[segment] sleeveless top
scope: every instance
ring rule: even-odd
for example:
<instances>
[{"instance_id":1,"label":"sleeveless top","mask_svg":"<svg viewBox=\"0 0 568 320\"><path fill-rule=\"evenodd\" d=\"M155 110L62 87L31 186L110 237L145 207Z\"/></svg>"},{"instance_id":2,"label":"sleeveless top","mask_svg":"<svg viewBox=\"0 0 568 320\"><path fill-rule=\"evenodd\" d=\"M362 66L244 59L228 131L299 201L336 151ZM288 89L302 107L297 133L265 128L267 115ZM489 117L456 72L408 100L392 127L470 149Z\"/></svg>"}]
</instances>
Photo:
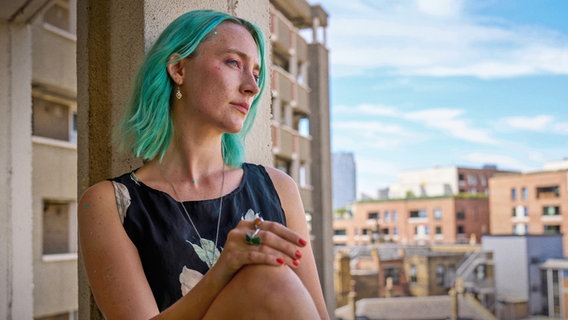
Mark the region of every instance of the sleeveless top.
<instances>
[{"instance_id":1,"label":"sleeveless top","mask_svg":"<svg viewBox=\"0 0 568 320\"><path fill-rule=\"evenodd\" d=\"M154 189L137 180L135 171L110 179L114 187L117 205L124 229L138 251L145 274L160 311L170 306L193 288L217 259L225 244L228 232L232 229L244 218L252 220L257 213L264 219L286 224L285 215L279 198L271 179L263 166L244 163L242 181L236 189L222 197L222 208L217 246L215 247L220 198L197 201L182 202L200 235L198 235L181 207L182 203L176 201L167 193Z\"/></svg>"}]
</instances>

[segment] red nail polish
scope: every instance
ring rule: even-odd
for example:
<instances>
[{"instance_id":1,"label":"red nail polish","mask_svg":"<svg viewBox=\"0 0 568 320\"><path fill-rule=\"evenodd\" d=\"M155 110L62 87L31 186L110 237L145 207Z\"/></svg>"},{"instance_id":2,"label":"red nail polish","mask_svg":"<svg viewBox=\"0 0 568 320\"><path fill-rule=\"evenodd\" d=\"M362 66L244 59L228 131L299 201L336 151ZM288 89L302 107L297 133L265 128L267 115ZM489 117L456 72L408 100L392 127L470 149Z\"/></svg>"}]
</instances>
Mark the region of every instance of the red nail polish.
<instances>
[{"instance_id":1,"label":"red nail polish","mask_svg":"<svg viewBox=\"0 0 568 320\"><path fill-rule=\"evenodd\" d=\"M295 255L298 259L302 257L302 255L300 251L298 249L295 253Z\"/></svg>"},{"instance_id":2,"label":"red nail polish","mask_svg":"<svg viewBox=\"0 0 568 320\"><path fill-rule=\"evenodd\" d=\"M307 241L302 238L301 239L300 237L299 242L302 246L305 246L307 243Z\"/></svg>"},{"instance_id":3,"label":"red nail polish","mask_svg":"<svg viewBox=\"0 0 568 320\"><path fill-rule=\"evenodd\" d=\"M299 261L295 259L294 261L293 259L293 262L294 266L298 267L300 263L299 262Z\"/></svg>"},{"instance_id":4,"label":"red nail polish","mask_svg":"<svg viewBox=\"0 0 568 320\"><path fill-rule=\"evenodd\" d=\"M285 261L284 259L279 257L279 258L276 259L277 262L282 265L286 262Z\"/></svg>"}]
</instances>

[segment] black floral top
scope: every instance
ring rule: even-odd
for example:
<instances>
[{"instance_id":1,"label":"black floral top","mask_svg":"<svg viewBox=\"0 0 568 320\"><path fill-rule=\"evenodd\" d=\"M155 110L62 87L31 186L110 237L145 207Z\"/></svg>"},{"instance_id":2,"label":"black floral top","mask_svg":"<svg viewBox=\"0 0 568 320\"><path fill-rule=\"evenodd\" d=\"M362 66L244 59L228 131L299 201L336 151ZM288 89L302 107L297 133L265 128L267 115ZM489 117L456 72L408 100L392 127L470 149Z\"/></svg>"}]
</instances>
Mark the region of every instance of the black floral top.
<instances>
[{"instance_id":1,"label":"black floral top","mask_svg":"<svg viewBox=\"0 0 568 320\"><path fill-rule=\"evenodd\" d=\"M240 185L230 193L223 197L219 233L216 249L215 244L220 198L200 201L182 202L200 235L195 230L182 207L182 203L177 202L168 194L154 189L137 180L135 171L112 179L119 211L126 232L138 250L145 274L160 310L166 309L193 288L217 259L224 246L228 232L236 226L241 219L259 214L264 219L287 224L279 197L271 180L264 166L245 163L242 167L244 172Z\"/></svg>"}]
</instances>

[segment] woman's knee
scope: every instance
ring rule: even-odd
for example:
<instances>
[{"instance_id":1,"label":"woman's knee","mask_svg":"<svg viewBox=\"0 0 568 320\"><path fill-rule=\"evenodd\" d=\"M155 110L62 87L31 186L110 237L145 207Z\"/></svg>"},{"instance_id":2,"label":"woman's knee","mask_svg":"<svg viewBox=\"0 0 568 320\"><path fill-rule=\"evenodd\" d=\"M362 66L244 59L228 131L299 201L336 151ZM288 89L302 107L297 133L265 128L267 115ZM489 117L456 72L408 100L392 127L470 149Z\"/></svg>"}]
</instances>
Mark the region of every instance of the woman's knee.
<instances>
[{"instance_id":1,"label":"woman's knee","mask_svg":"<svg viewBox=\"0 0 568 320\"><path fill-rule=\"evenodd\" d=\"M213 309L223 305L222 309L232 310L233 315L240 314L244 314L253 318L253 313L259 316L265 315L270 315L272 319L277 319L279 314L291 316L295 312L299 312L298 316L317 312L312 299L307 290L295 272L288 267L282 266L251 265L242 268L233 278L229 284L221 292L212 306L212 314L223 313L223 311ZM290 314L291 308L294 309ZM293 319L296 317L286 318Z\"/></svg>"}]
</instances>

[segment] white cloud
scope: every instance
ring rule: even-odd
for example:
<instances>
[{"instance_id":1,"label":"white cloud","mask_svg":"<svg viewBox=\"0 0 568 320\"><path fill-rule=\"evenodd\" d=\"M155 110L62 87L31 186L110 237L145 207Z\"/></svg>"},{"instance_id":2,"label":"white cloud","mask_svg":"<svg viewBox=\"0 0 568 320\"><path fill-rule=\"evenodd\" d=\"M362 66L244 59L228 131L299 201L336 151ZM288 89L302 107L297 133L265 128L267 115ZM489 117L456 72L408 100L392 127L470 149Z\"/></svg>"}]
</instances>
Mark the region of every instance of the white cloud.
<instances>
[{"instance_id":1,"label":"white cloud","mask_svg":"<svg viewBox=\"0 0 568 320\"><path fill-rule=\"evenodd\" d=\"M474 127L467 119L463 111L459 109L443 108L427 109L409 112L403 112L395 107L380 105L363 104L351 107L345 106L339 106L334 108L333 112L338 115L343 114L356 114L367 119L372 119L372 117L389 117L409 121L415 124L421 124L429 128L436 129L455 138L479 144L487 144L494 145L499 143L496 139L492 138L489 131ZM419 133L411 133L410 129L398 125L394 125L378 122L347 122L339 120L339 116L334 116L333 126L334 130L337 129L368 130L373 133L381 132L383 133L396 134L401 137L418 137ZM413 131L420 130L414 125L412 125Z\"/></svg>"},{"instance_id":2,"label":"white cloud","mask_svg":"<svg viewBox=\"0 0 568 320\"><path fill-rule=\"evenodd\" d=\"M430 0L417 0L417 5L419 10L427 14L444 17L455 17L460 15L463 8L463 0L438 0L434 1Z\"/></svg>"},{"instance_id":3,"label":"white cloud","mask_svg":"<svg viewBox=\"0 0 568 320\"><path fill-rule=\"evenodd\" d=\"M322 4L330 11L330 22L328 35L331 59L332 76L359 75L377 68L383 68L382 72L390 72L402 75L447 76L471 76L483 78L493 78L537 74L568 74L568 40L553 30L519 25L489 17L472 16L463 1L451 0L390 1L328 0Z\"/></svg>"},{"instance_id":4,"label":"white cloud","mask_svg":"<svg viewBox=\"0 0 568 320\"><path fill-rule=\"evenodd\" d=\"M438 109L430 109L412 112L408 113L405 117L414 121L423 123L429 127L438 129L458 139L481 144L498 144L497 140L493 139L488 131L481 129L472 127L468 121L462 117L464 111L456 109L447 109L442 108Z\"/></svg>"},{"instance_id":5,"label":"white cloud","mask_svg":"<svg viewBox=\"0 0 568 320\"><path fill-rule=\"evenodd\" d=\"M507 125L513 128L528 130L535 131L541 131L545 129L550 125L553 120L552 116L544 115L537 115L539 116L531 117L521 116L513 117L509 117L502 120Z\"/></svg>"},{"instance_id":6,"label":"white cloud","mask_svg":"<svg viewBox=\"0 0 568 320\"><path fill-rule=\"evenodd\" d=\"M501 121L503 124L511 128L536 132L559 134L563 134L564 135L568 134L568 123L564 122L558 122L557 119L550 115L538 115L534 116L516 116L503 118Z\"/></svg>"}]
</instances>

